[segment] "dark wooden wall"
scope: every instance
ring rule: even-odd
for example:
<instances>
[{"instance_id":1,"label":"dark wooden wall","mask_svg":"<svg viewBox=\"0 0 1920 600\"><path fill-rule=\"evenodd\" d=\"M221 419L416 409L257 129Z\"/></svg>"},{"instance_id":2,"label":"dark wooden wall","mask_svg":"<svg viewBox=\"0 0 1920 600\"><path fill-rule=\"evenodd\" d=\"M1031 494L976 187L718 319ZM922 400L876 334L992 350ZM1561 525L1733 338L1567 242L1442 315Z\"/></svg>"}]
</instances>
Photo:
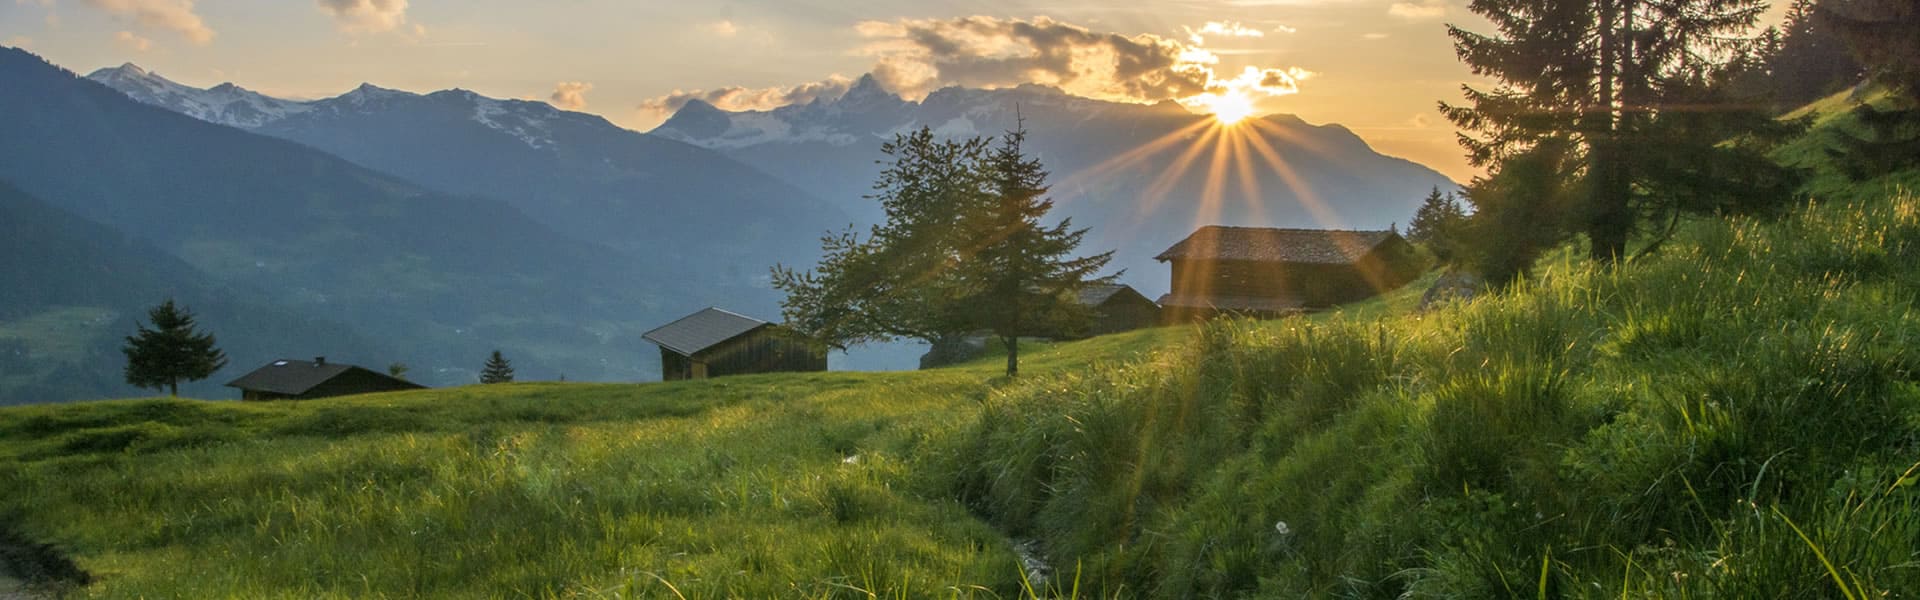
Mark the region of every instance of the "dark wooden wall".
<instances>
[{"instance_id":1,"label":"dark wooden wall","mask_svg":"<svg viewBox=\"0 0 1920 600\"><path fill-rule=\"evenodd\" d=\"M1161 307L1149 300L1137 294L1121 292L1116 294L1095 309L1088 334L1096 336L1156 326L1161 323Z\"/></svg>"},{"instance_id":2,"label":"dark wooden wall","mask_svg":"<svg viewBox=\"0 0 1920 600\"><path fill-rule=\"evenodd\" d=\"M802 340L786 335L783 330L776 327L764 327L719 344L688 357L662 348L663 380L697 378L695 363L705 364L706 377L759 373L821 371L827 370L827 357L824 351L816 350Z\"/></svg>"},{"instance_id":3,"label":"dark wooden wall","mask_svg":"<svg viewBox=\"0 0 1920 600\"><path fill-rule=\"evenodd\" d=\"M1236 261L1212 261L1181 259L1172 261L1172 288L1176 295L1198 297L1238 296L1259 298L1296 299L1306 308L1320 308L1367 299L1405 284L1417 273L1409 246L1389 240L1354 264L1324 264Z\"/></svg>"}]
</instances>

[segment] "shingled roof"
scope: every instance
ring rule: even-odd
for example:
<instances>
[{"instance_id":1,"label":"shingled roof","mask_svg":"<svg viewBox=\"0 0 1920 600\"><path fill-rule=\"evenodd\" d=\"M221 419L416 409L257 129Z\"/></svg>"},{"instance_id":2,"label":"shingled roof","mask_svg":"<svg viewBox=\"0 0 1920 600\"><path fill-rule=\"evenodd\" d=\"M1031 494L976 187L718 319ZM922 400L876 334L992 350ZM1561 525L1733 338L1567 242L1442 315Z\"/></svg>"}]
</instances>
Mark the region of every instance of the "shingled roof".
<instances>
[{"instance_id":1,"label":"shingled roof","mask_svg":"<svg viewBox=\"0 0 1920 600\"><path fill-rule=\"evenodd\" d=\"M770 323L721 309L709 307L643 334L642 338L674 352L689 356L769 324Z\"/></svg>"},{"instance_id":2,"label":"shingled roof","mask_svg":"<svg viewBox=\"0 0 1920 600\"><path fill-rule=\"evenodd\" d=\"M308 392L318 386L342 374L356 369L405 384L413 388L425 387L416 384L349 364L329 363L320 358L312 361L281 359L268 364L226 384L229 387L275 394L297 396Z\"/></svg>"},{"instance_id":3,"label":"shingled roof","mask_svg":"<svg viewBox=\"0 0 1920 600\"><path fill-rule=\"evenodd\" d=\"M1327 264L1348 264L1356 262L1385 241L1398 236L1393 231L1365 231L1205 226L1154 258L1158 261L1181 259L1202 259Z\"/></svg>"},{"instance_id":4,"label":"shingled roof","mask_svg":"<svg viewBox=\"0 0 1920 600\"><path fill-rule=\"evenodd\" d=\"M1082 305L1091 306L1098 306L1105 303L1121 292L1133 290L1130 286L1122 284L1092 284L1084 287L1078 292L1077 299Z\"/></svg>"}]
</instances>

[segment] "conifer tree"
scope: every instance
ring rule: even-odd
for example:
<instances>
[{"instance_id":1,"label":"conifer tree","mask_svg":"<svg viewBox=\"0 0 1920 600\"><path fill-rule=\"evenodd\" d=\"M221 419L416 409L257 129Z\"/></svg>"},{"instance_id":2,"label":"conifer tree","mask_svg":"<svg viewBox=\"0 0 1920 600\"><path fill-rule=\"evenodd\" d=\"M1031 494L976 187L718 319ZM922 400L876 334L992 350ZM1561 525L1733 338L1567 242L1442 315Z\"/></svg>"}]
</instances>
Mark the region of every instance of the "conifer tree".
<instances>
[{"instance_id":1,"label":"conifer tree","mask_svg":"<svg viewBox=\"0 0 1920 600\"><path fill-rule=\"evenodd\" d=\"M963 272L975 281L959 305L970 313L963 320L993 332L1006 350L1006 376L1018 374L1018 337L1038 332L1075 330L1083 327L1089 312L1075 296L1111 259L1112 251L1083 257L1072 257L1088 230L1072 229L1070 218L1049 227L1040 222L1053 207L1045 181L1048 174L1038 159L1026 155L1023 145L1027 135L1022 125L1007 133L983 163L990 192L985 203L958 228L976 242Z\"/></svg>"},{"instance_id":2,"label":"conifer tree","mask_svg":"<svg viewBox=\"0 0 1920 600\"><path fill-rule=\"evenodd\" d=\"M1449 26L1458 56L1478 75L1493 77L1499 84L1489 91L1463 86L1466 105L1441 104L1441 111L1463 131L1459 137L1471 163L1498 175L1507 160L1531 154L1529 170L1548 167L1541 175L1575 191L1571 226L1588 237L1591 258L1607 262L1620 258L1639 218L1647 164L1696 162L1695 148L1668 150L1640 138L1657 118L1669 112L1700 109L1666 96L1671 83L1701 76L1757 42L1748 35L1767 6L1764 0L1471 0L1470 9L1491 21L1497 32L1489 35ZM1542 143L1566 147L1570 152L1533 153ZM1762 106L1725 106L1716 110L1762 110ZM1712 169L1691 169L1695 177L1712 178ZM1528 198L1498 194L1509 201L1530 202ZM1560 157L1558 164L1539 164L1547 157ZM1715 134L1735 138L1738 130Z\"/></svg>"},{"instance_id":3,"label":"conifer tree","mask_svg":"<svg viewBox=\"0 0 1920 600\"><path fill-rule=\"evenodd\" d=\"M194 381L205 379L226 365L227 359L223 351L218 349L213 334L196 332L194 316L189 310L176 306L172 299L148 310L148 321L151 327L137 324L137 334L125 338L126 344L122 350L127 360L125 379L128 384L141 388L164 389L172 396L178 396L178 383L183 380Z\"/></svg>"},{"instance_id":4,"label":"conifer tree","mask_svg":"<svg viewBox=\"0 0 1920 600\"><path fill-rule=\"evenodd\" d=\"M1765 56L1769 79L1774 90L1776 103L1784 110L1797 108L1860 82L1864 76L1864 70L1849 52L1844 42L1825 19L1816 18L1816 2L1812 0L1792 0L1781 28L1777 49Z\"/></svg>"},{"instance_id":5,"label":"conifer tree","mask_svg":"<svg viewBox=\"0 0 1920 600\"><path fill-rule=\"evenodd\" d=\"M514 381L514 372L510 362L504 358L501 351L495 349L484 365L479 377L480 384L510 383Z\"/></svg>"},{"instance_id":6,"label":"conifer tree","mask_svg":"<svg viewBox=\"0 0 1920 600\"><path fill-rule=\"evenodd\" d=\"M1423 201L1408 225L1406 239L1426 247L1439 261L1451 263L1457 256L1456 250L1467 217L1456 196L1451 193L1444 193L1436 186Z\"/></svg>"}]
</instances>

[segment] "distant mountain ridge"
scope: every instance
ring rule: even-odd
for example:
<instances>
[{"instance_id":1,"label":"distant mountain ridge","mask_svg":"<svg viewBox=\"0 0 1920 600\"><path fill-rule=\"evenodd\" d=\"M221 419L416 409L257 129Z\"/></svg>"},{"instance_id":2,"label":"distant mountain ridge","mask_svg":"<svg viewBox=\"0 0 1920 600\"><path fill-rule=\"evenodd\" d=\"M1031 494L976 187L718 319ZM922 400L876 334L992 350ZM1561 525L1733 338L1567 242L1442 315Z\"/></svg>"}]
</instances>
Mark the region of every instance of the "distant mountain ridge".
<instances>
[{"instance_id":1,"label":"distant mountain ridge","mask_svg":"<svg viewBox=\"0 0 1920 600\"><path fill-rule=\"evenodd\" d=\"M1211 116L1195 114L1172 102L1146 105L1094 100L1036 84L994 90L947 87L914 102L887 91L869 74L840 96L762 111L729 112L695 99L650 133L714 149L834 201L861 222L879 219L878 204L864 198L879 171L880 145L901 133L924 127L944 136L999 135L1024 118L1030 148L1051 171L1056 214L1093 229L1083 248L1092 251L1117 249L1115 265L1130 271L1124 280L1152 296L1167 289L1167 274L1150 257L1201 225L1382 229L1407 221L1431 188L1454 189L1459 185L1431 168L1378 153L1351 131L1339 125L1312 125L1292 115L1267 115L1230 127L1217 126Z\"/></svg>"},{"instance_id":2,"label":"distant mountain ridge","mask_svg":"<svg viewBox=\"0 0 1920 600\"><path fill-rule=\"evenodd\" d=\"M84 79L23 51L0 48L0 152L0 177L49 205L143 239L252 301L294 314L323 317L380 335L421 382L438 385L467 382L489 349L504 349L526 378L567 377L580 380L648 379L657 357L645 351L637 335L691 305L745 295L746 289L715 286L683 290L657 285L691 271L670 262L642 263L609 248L560 235L500 200L438 192L294 142L218 125L134 101L120 92ZM327 339L278 339L282 355L301 356Z\"/></svg>"},{"instance_id":3,"label":"distant mountain ridge","mask_svg":"<svg viewBox=\"0 0 1920 600\"><path fill-rule=\"evenodd\" d=\"M181 85L131 64L96 71L88 76L142 102L199 118L301 143L438 190L503 200L562 233L684 268L678 274L718 285L750 286L764 279L766 268L778 262L806 262L816 255L819 230L847 225L851 220L836 208L787 183L710 150L682 142L623 129L596 115L557 109L544 102L491 98L459 89L420 94L364 84L341 96L311 101L281 100L226 84L204 89Z\"/></svg>"},{"instance_id":4,"label":"distant mountain ridge","mask_svg":"<svg viewBox=\"0 0 1920 600\"><path fill-rule=\"evenodd\" d=\"M382 366L400 358L391 348L341 323L260 302L256 290L236 289L235 283L219 281L141 239L60 210L0 180L0 405L86 398L125 397L148 393L124 384L120 371L122 336L132 334L147 308L168 297L197 312L200 328L214 333L230 360L228 368L201 382L186 382L182 392L209 399L228 396L221 386L229 378L287 351L286 340L301 340L301 351ZM37 327L5 326L30 321Z\"/></svg>"}]
</instances>

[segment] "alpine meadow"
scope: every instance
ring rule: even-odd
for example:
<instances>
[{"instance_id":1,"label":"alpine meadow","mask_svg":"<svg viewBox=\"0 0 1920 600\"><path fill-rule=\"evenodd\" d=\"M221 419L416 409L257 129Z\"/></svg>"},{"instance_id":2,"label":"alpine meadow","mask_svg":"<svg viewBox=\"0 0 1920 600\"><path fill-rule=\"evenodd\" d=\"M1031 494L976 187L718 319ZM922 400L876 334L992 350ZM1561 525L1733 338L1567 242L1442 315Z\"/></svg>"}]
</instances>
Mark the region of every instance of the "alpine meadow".
<instances>
[{"instance_id":1,"label":"alpine meadow","mask_svg":"<svg viewBox=\"0 0 1920 600\"><path fill-rule=\"evenodd\" d=\"M1920 5L1898 0L1553 0L1033 3L981 6L907 2L519 7L371 1L242 6L174 0L54 2L0 4L0 600L104 598L1519 598L1880 599L1920 594L1920 37ZM83 76L57 64L113 65Z\"/></svg>"}]
</instances>

